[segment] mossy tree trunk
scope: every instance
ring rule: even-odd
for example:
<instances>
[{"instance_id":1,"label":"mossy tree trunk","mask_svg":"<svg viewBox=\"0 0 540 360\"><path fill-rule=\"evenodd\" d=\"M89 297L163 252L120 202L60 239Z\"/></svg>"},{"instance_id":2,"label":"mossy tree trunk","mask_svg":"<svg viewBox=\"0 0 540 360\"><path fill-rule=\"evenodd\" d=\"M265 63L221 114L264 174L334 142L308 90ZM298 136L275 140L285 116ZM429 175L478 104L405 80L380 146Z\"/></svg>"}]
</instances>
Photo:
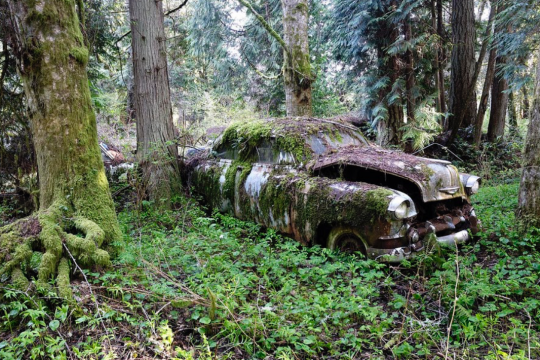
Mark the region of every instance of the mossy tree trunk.
<instances>
[{"instance_id":1,"label":"mossy tree trunk","mask_svg":"<svg viewBox=\"0 0 540 360\"><path fill-rule=\"evenodd\" d=\"M268 33L271 36L276 40L283 49L284 57L283 71L284 83L284 87L286 98L286 110L287 116L312 116L312 89L313 75L310 61L308 36L309 2L306 0L281 0L283 15L283 39L262 15L258 13L248 0L238 0L238 2L247 8L255 17Z\"/></svg>"},{"instance_id":2,"label":"mossy tree trunk","mask_svg":"<svg viewBox=\"0 0 540 360\"><path fill-rule=\"evenodd\" d=\"M178 166L178 151L174 139L174 126L172 120L172 112L166 55L163 7L162 1L146 0L129 0L129 6L132 40L132 50L134 82L134 103L137 125L137 156L142 169L148 197L161 207L169 207L171 198L180 188L180 180Z\"/></svg>"},{"instance_id":3,"label":"mossy tree trunk","mask_svg":"<svg viewBox=\"0 0 540 360\"><path fill-rule=\"evenodd\" d=\"M538 61L534 96L533 103L526 142L523 165L523 169L520 186L518 201L518 206L516 214L518 218L524 226L523 230L530 226L540 227L540 61Z\"/></svg>"},{"instance_id":4,"label":"mossy tree trunk","mask_svg":"<svg viewBox=\"0 0 540 360\"><path fill-rule=\"evenodd\" d=\"M69 275L70 264L73 258L82 266L106 266L110 263L109 256L101 247L119 238L120 232L104 169L98 144L95 116L92 107L86 69L88 54L81 33L74 0L9 0L11 35L11 45L18 57L18 64L26 95L37 159L40 189L38 212L29 218L0 229L0 274L10 274L14 283L23 287L29 286L27 275L37 276L39 282L45 284L56 275L59 294L70 298ZM30 264L37 264L36 269Z\"/></svg>"},{"instance_id":5,"label":"mossy tree trunk","mask_svg":"<svg viewBox=\"0 0 540 360\"><path fill-rule=\"evenodd\" d=\"M312 81L308 37L308 23L309 9L307 0L282 0L283 16L283 37L286 47L286 51L284 51L284 77L286 101L286 110L288 116L312 116L312 100L311 87Z\"/></svg>"},{"instance_id":6,"label":"mossy tree trunk","mask_svg":"<svg viewBox=\"0 0 540 360\"><path fill-rule=\"evenodd\" d=\"M385 40L377 45L377 54L379 61L379 71L381 76L388 76L390 80L388 84L379 91L379 99L384 105L387 111L386 116L382 116L377 125L377 143L383 146L392 145L401 145L402 132L402 128L405 124L402 92L395 94L394 86L403 74L403 68L404 62L398 54L387 55L386 48L398 41L400 34L400 30L397 24L386 21L382 21L379 25L377 36ZM398 6L398 2L394 1L389 4L385 11L389 11L394 7ZM379 16L383 16L384 13L382 9Z\"/></svg>"},{"instance_id":7,"label":"mossy tree trunk","mask_svg":"<svg viewBox=\"0 0 540 360\"><path fill-rule=\"evenodd\" d=\"M378 123L377 132L377 143L382 146L397 145L401 145L401 139L402 133L401 129L404 124L404 111L403 107L401 103L397 103L388 105L388 116L386 120L382 120Z\"/></svg>"}]
</instances>

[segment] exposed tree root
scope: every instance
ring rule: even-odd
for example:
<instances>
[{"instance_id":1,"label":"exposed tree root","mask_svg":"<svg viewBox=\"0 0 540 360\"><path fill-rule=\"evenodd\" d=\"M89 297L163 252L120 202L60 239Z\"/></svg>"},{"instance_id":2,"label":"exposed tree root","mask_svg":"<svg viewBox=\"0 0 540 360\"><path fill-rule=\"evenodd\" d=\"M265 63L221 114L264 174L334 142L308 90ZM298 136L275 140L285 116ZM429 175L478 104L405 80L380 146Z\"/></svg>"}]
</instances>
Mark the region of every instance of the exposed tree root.
<instances>
[{"instance_id":1,"label":"exposed tree root","mask_svg":"<svg viewBox=\"0 0 540 360\"><path fill-rule=\"evenodd\" d=\"M0 229L0 274L0 280L5 281L10 280L13 285L25 292L31 285L29 278L35 278L39 286L48 286L50 280L54 278L58 295L67 299L73 299L70 284L70 265L73 258L64 250L64 244L80 266L87 268L98 267L106 267L111 264L109 254L100 248L104 244L105 232L100 226L93 221L81 216L70 216L68 207L55 204L48 209L4 227Z\"/></svg>"}]
</instances>

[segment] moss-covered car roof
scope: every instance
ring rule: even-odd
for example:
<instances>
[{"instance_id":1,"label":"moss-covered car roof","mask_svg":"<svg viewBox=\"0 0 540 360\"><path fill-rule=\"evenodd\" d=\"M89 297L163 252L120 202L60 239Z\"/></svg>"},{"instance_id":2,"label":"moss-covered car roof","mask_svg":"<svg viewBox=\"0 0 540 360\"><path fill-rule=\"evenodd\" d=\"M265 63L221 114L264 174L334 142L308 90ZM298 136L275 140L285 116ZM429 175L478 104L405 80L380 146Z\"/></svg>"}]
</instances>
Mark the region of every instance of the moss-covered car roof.
<instances>
[{"instance_id":1,"label":"moss-covered car roof","mask_svg":"<svg viewBox=\"0 0 540 360\"><path fill-rule=\"evenodd\" d=\"M309 160L315 155L321 155L341 146L347 145L368 146L368 142L357 128L339 119L323 119L303 117L289 118L274 118L235 123L228 127L214 146L214 150L225 144L230 144L234 146L242 159L248 159L255 154L257 146L269 139L275 139L275 146L276 150L292 153L298 160Z\"/></svg>"}]
</instances>

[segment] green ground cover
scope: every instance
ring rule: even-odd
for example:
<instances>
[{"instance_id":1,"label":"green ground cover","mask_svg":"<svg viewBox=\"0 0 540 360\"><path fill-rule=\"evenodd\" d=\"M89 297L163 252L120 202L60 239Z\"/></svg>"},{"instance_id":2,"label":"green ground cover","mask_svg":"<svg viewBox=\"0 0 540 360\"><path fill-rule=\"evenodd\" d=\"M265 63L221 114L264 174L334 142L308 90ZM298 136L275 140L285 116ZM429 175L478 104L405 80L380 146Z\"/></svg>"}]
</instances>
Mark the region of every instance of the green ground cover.
<instances>
[{"instance_id":1,"label":"green ground cover","mask_svg":"<svg viewBox=\"0 0 540 360\"><path fill-rule=\"evenodd\" d=\"M119 216L125 237L115 245L114 267L103 272L86 272L83 276L77 269L73 289L78 306L69 306L45 290L32 295L3 287L0 308L0 359L52 358L111 359L141 358L146 359L384 359L389 358L412 359L456 358L465 359L531 359L540 357L540 276L540 236L535 228L521 237L514 228L514 212L519 184L515 183L483 188L475 198L475 205L485 229L479 240L456 251L435 252L396 266L390 266L317 247L306 248L271 231L263 231L256 225L218 214L209 217L191 200L178 205L177 210L156 214L149 203L142 204L142 210L123 210Z\"/></svg>"}]
</instances>

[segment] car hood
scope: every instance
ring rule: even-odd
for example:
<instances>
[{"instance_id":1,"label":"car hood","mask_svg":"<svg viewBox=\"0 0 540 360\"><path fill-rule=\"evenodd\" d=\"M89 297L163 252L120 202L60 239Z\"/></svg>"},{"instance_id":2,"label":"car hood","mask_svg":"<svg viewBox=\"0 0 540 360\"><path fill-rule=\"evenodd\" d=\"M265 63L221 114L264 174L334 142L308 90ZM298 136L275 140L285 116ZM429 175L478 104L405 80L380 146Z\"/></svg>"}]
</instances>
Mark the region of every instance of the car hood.
<instances>
[{"instance_id":1,"label":"car hood","mask_svg":"<svg viewBox=\"0 0 540 360\"><path fill-rule=\"evenodd\" d=\"M458 170L448 161L423 158L397 151L387 150L376 146L354 147L343 147L338 151L320 156L308 165L315 173L329 166L343 165L357 166L361 168L373 170L399 177L414 183L420 190L424 202L436 201L457 198L468 198L460 179ZM360 181L369 182L369 179L359 179Z\"/></svg>"}]
</instances>

